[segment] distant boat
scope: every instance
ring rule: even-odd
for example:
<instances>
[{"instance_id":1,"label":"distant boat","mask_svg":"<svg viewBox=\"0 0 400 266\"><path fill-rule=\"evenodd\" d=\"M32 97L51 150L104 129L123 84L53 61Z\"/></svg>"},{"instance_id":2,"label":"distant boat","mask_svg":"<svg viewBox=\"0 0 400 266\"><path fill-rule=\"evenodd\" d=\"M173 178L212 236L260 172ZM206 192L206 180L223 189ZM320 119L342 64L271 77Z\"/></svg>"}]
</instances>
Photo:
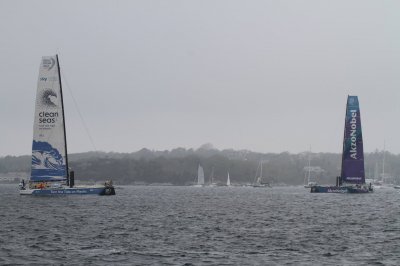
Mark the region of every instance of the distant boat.
<instances>
[{"instance_id":1,"label":"distant boat","mask_svg":"<svg viewBox=\"0 0 400 266\"><path fill-rule=\"evenodd\" d=\"M373 178L369 178L365 180L367 184L371 183L374 189L382 188L382 182L379 178L379 175L378 162L375 162L374 174Z\"/></svg>"},{"instance_id":2,"label":"distant boat","mask_svg":"<svg viewBox=\"0 0 400 266\"><path fill-rule=\"evenodd\" d=\"M212 167L212 170L210 176L210 181L208 185L208 186L213 187L217 186L218 184L214 182L214 167Z\"/></svg>"},{"instance_id":3,"label":"distant boat","mask_svg":"<svg viewBox=\"0 0 400 266\"><path fill-rule=\"evenodd\" d=\"M382 167L382 172L380 176L380 180L375 181L374 184L375 182L374 188L375 186L378 188L396 188L394 184L394 178L389 174L385 172L385 165L386 145L384 140L383 150Z\"/></svg>"},{"instance_id":4,"label":"distant boat","mask_svg":"<svg viewBox=\"0 0 400 266\"><path fill-rule=\"evenodd\" d=\"M202 187L200 186L204 186L204 172L203 167L199 164L198 168L197 183L195 186Z\"/></svg>"},{"instance_id":5,"label":"distant boat","mask_svg":"<svg viewBox=\"0 0 400 266\"><path fill-rule=\"evenodd\" d=\"M303 186L306 188L310 188L314 186L317 186L319 184L317 182L312 181L310 182L309 182Z\"/></svg>"},{"instance_id":6,"label":"distant boat","mask_svg":"<svg viewBox=\"0 0 400 266\"><path fill-rule=\"evenodd\" d=\"M254 180L252 184L252 187L262 187L267 188L265 187L270 187L270 184L268 183L263 182L263 161L260 161L260 162L256 171L256 175ZM258 176L257 177L258 171L259 168L260 170L260 175Z\"/></svg>"},{"instance_id":7,"label":"distant boat","mask_svg":"<svg viewBox=\"0 0 400 266\"><path fill-rule=\"evenodd\" d=\"M115 195L115 190L111 181L107 181L104 185L84 186L75 186L74 173L72 170L69 174L64 111L62 88L58 56L43 56L40 66L36 100L33 135L31 173L28 183L23 180L20 184L20 195L83 195L87 194L104 195Z\"/></svg>"},{"instance_id":8,"label":"distant boat","mask_svg":"<svg viewBox=\"0 0 400 266\"><path fill-rule=\"evenodd\" d=\"M317 182L313 181L311 181L311 148L310 146L310 150L308 154L308 162L307 173L308 171L307 179L307 183L304 184L305 189L306 188L310 188L317 185Z\"/></svg>"},{"instance_id":9,"label":"distant boat","mask_svg":"<svg viewBox=\"0 0 400 266\"><path fill-rule=\"evenodd\" d=\"M228 171L227 181L226 185L229 186L231 186L230 177L229 173Z\"/></svg>"},{"instance_id":10,"label":"distant boat","mask_svg":"<svg viewBox=\"0 0 400 266\"><path fill-rule=\"evenodd\" d=\"M363 143L361 125L360 111L358 97L356 96L348 96L347 100L344 133L342 159L341 176L337 177L336 186L319 186L319 185L311 187L311 193L365 193L372 192L372 186L367 186L365 182L364 157L363 148Z\"/></svg>"}]
</instances>

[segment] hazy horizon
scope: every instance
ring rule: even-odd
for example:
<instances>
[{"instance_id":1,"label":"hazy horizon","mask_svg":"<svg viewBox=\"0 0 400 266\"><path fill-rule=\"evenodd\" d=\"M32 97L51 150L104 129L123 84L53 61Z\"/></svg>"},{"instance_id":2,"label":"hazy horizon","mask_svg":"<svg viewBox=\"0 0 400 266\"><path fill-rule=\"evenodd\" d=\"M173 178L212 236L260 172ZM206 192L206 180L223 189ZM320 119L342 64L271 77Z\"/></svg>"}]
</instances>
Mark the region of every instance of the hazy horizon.
<instances>
[{"instance_id":1,"label":"hazy horizon","mask_svg":"<svg viewBox=\"0 0 400 266\"><path fill-rule=\"evenodd\" d=\"M218 149L243 149L259 152L285 152L296 153L307 151L311 145L313 152L341 153L346 99L349 94L359 96L365 153L381 149L386 141L386 150L396 154L400 154L400 141L396 138L400 133L399 118L400 57L400 1L249 1L189 1L6 1L0 1L0 27L2 34L0 96L0 118L3 123L0 156L31 154L34 105L41 56L59 54L63 82L69 154L96 150L110 152L133 152L145 148L152 150L169 150L180 147L196 149L205 143L211 143ZM71 90L95 145L92 145L73 102Z\"/></svg>"},{"instance_id":2,"label":"hazy horizon","mask_svg":"<svg viewBox=\"0 0 400 266\"><path fill-rule=\"evenodd\" d=\"M135 153L140 151L144 149L148 150L152 152L163 152L167 151L170 152L176 149L192 150L196 151L202 148L202 146L211 144L213 148L204 148L207 150L213 150L222 151L227 150L242 151L246 151L263 154L275 154L286 153L295 154L308 153L310 149L306 150L297 152L283 151L272 152L268 151L264 152L254 150L246 149L221 148L216 147L210 143L206 143L197 147L176 147L174 148L161 150L153 149L147 147L143 147L137 150L131 151L121 152L115 151L93 150L74 152L68 152L68 154L73 154L90 153L94 152L95 153L115 153L126 154ZM311 154L327 153L336 154L341 154L342 151L335 152L315 151L311 150ZM7 156L29 156L32 154L28 154L14 154L0 155L0 159ZM383 149L377 149L370 151L365 151L365 153L383 152ZM395 155L399 155L390 151L386 150L386 152Z\"/></svg>"}]
</instances>

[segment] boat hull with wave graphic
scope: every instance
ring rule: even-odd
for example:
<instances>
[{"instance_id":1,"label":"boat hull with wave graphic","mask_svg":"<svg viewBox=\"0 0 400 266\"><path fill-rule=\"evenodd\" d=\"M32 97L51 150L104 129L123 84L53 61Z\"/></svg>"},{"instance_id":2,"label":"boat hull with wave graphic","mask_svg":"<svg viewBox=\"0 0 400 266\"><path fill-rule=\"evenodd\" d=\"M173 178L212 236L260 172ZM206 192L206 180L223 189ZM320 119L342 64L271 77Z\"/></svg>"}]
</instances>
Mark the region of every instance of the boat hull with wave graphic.
<instances>
[{"instance_id":1,"label":"boat hull with wave graphic","mask_svg":"<svg viewBox=\"0 0 400 266\"><path fill-rule=\"evenodd\" d=\"M67 187L63 188L54 188L36 189L32 189L20 190L20 195L36 195L41 196L60 195L106 195L115 195L115 191L114 187L107 187L102 186L98 187L75 187L71 188Z\"/></svg>"}]
</instances>

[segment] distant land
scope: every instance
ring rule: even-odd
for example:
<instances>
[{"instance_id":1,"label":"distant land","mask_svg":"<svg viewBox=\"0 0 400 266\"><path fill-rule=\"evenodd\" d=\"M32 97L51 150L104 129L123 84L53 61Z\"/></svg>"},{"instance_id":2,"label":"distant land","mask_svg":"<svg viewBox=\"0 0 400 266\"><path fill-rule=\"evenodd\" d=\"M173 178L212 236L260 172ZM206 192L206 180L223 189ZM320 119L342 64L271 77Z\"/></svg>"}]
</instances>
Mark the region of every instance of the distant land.
<instances>
[{"instance_id":1,"label":"distant land","mask_svg":"<svg viewBox=\"0 0 400 266\"><path fill-rule=\"evenodd\" d=\"M123 185L132 184L156 184L189 185L194 184L197 179L197 168L200 163L204 168L206 184L208 182L213 168L214 170L214 181L225 184L228 170L232 184L248 184L254 181L258 164L263 160L263 181L278 185L302 185L308 172L308 152L293 154L287 152L277 153L259 153L246 150L235 150L231 149L221 150L216 149L210 144L206 144L197 149L178 148L168 151L154 151L144 148L136 152L128 153L100 152L88 152L69 155L69 162L71 169L75 171L75 176L78 181L83 182L103 181L111 178L115 184ZM321 184L334 184L336 176L340 175L341 154L332 153L311 153L311 178ZM29 175L31 155L24 156L10 156L0 157L0 182L16 182ZM377 151L365 154L365 169L367 178L379 177L382 172L382 165L383 151ZM399 183L400 171L400 156L385 152L385 172L387 177L395 183Z\"/></svg>"}]
</instances>

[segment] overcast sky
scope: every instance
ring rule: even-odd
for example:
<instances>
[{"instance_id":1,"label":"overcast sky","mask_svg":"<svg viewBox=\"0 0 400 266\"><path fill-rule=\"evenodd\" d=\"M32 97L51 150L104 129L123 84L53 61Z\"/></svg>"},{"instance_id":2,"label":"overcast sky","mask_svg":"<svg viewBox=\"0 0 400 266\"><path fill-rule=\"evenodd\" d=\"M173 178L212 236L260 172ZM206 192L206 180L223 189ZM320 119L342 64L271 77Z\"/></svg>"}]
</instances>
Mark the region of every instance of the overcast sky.
<instances>
[{"instance_id":1,"label":"overcast sky","mask_svg":"<svg viewBox=\"0 0 400 266\"><path fill-rule=\"evenodd\" d=\"M63 74L68 144L69 153L73 153L93 150L121 152L133 152L144 147L157 150L198 147L210 141L217 148L248 149L261 152L299 152L307 150L310 144L315 152L341 152L346 100L348 94L359 96L365 151L382 150L384 139L388 151L400 154L400 1L365 0L323 1L236 1L232 0L196 1L98 1L33 1L1 0L0 5L0 119L1 123L0 156L30 154L31 150L35 95L41 56L59 54ZM94 143L93 147L72 99L71 90Z\"/></svg>"}]
</instances>

